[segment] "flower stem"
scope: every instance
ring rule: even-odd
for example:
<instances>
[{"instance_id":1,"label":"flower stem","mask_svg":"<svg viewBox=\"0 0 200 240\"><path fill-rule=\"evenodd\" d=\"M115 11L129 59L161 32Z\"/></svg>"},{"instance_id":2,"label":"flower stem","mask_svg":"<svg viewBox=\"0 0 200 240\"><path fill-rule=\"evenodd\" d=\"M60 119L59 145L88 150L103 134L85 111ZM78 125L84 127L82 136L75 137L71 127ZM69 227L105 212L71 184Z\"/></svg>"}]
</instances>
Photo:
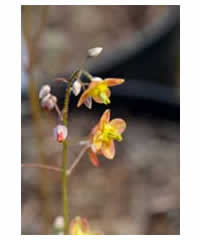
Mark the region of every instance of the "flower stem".
<instances>
[{"instance_id":1,"label":"flower stem","mask_svg":"<svg viewBox=\"0 0 200 240\"><path fill-rule=\"evenodd\" d=\"M67 188L68 178L66 174L67 168L67 161L68 145L67 138L63 143L62 162L62 171L63 169L62 176L62 194L63 208L64 226L64 234L68 234L69 223L69 219L68 196L68 190ZM68 118L69 102L71 90L72 85L75 80L80 76L81 72L82 71L78 70L73 73L71 78L68 82L67 89L66 89L64 106L63 113L63 125L67 127L68 125Z\"/></svg>"},{"instance_id":2,"label":"flower stem","mask_svg":"<svg viewBox=\"0 0 200 240\"><path fill-rule=\"evenodd\" d=\"M76 166L77 166L81 159L84 154L89 147L89 144L86 144L81 150L79 154L75 160L67 171L67 173L66 171L67 175L71 175L72 172Z\"/></svg>"},{"instance_id":3,"label":"flower stem","mask_svg":"<svg viewBox=\"0 0 200 240\"><path fill-rule=\"evenodd\" d=\"M62 172L62 169L57 167L47 165L43 164L39 164L29 163L31 164L27 163L29 164L23 163L22 162L21 167L25 168L23 167L27 168L25 167L30 168L38 168L50 170L58 172Z\"/></svg>"},{"instance_id":4,"label":"flower stem","mask_svg":"<svg viewBox=\"0 0 200 240\"><path fill-rule=\"evenodd\" d=\"M89 72L85 71L83 71L83 75L85 75L91 82L93 78L93 77Z\"/></svg>"}]
</instances>

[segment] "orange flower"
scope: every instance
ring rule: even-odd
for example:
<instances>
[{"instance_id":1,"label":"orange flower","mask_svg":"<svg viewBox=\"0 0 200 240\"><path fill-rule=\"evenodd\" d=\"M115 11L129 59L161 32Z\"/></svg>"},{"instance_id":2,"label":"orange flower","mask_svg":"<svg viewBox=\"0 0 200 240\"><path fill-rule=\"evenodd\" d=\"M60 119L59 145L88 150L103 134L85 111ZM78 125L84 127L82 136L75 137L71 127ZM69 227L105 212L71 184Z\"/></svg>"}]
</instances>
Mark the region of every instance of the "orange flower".
<instances>
[{"instance_id":1,"label":"orange flower","mask_svg":"<svg viewBox=\"0 0 200 240\"><path fill-rule=\"evenodd\" d=\"M90 159L94 166L98 167L99 166L99 162L97 156L98 154L101 155L109 159L113 159L115 155L115 149L114 140L119 141L119 143L123 139L121 134L123 133L126 128L126 122L123 120L118 118L110 121L110 111L108 108L103 114L99 122L92 130L89 136L91 142L91 146L89 149L89 155Z\"/></svg>"},{"instance_id":2,"label":"orange flower","mask_svg":"<svg viewBox=\"0 0 200 240\"><path fill-rule=\"evenodd\" d=\"M69 234L72 235L99 235L99 233L95 233L90 230L90 227L88 222L86 218L77 217L71 221L69 229Z\"/></svg>"},{"instance_id":3,"label":"orange flower","mask_svg":"<svg viewBox=\"0 0 200 240\"><path fill-rule=\"evenodd\" d=\"M77 107L80 107L87 99L91 97L95 102L100 103L106 104L106 105L110 103L110 99L109 98L111 94L109 87L115 86L123 83L124 81L124 79L114 78L106 78L106 79L98 81L99 82L93 81L91 82L88 87L83 93L80 98L78 102Z\"/></svg>"}]
</instances>

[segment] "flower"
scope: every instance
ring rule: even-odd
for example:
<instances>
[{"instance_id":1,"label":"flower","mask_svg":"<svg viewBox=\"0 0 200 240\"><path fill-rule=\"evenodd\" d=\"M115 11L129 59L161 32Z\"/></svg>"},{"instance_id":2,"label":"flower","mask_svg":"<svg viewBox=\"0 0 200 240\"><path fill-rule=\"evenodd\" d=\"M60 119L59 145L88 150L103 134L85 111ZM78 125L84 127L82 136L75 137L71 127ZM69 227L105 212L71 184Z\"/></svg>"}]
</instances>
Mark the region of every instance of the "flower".
<instances>
[{"instance_id":1,"label":"flower","mask_svg":"<svg viewBox=\"0 0 200 240\"><path fill-rule=\"evenodd\" d=\"M94 101L98 103L108 104L110 103L110 99L109 98L111 94L109 87L115 86L123 83L124 81L124 79L116 78L107 78L103 80L100 80L100 78L98 78L98 81L92 81L89 85L87 89L83 92L78 102L77 107L80 107L89 97L93 98Z\"/></svg>"},{"instance_id":2,"label":"flower","mask_svg":"<svg viewBox=\"0 0 200 240\"><path fill-rule=\"evenodd\" d=\"M79 217L74 217L76 218L72 220L69 227L69 234L72 235L99 235L99 233L92 232L90 229L89 223L88 222L86 218L82 218L78 216Z\"/></svg>"},{"instance_id":3,"label":"flower","mask_svg":"<svg viewBox=\"0 0 200 240\"><path fill-rule=\"evenodd\" d=\"M113 159L115 155L115 149L114 140L121 142L123 138L121 134L123 133L126 128L126 122L123 120L119 118L114 119L110 121L110 111L108 108L103 114L98 123L92 130L89 136L89 137L91 144L90 148L88 149L90 160L94 166L98 167L99 165L99 161L97 157L97 155L102 155L108 159Z\"/></svg>"},{"instance_id":4,"label":"flower","mask_svg":"<svg viewBox=\"0 0 200 240\"><path fill-rule=\"evenodd\" d=\"M103 48L101 47L94 47L96 48L92 48L88 50L88 57L96 57L102 52Z\"/></svg>"},{"instance_id":5,"label":"flower","mask_svg":"<svg viewBox=\"0 0 200 240\"><path fill-rule=\"evenodd\" d=\"M67 128L63 125L58 125L54 130L54 134L56 138L56 140L60 143L61 143L67 138L68 132Z\"/></svg>"},{"instance_id":6,"label":"flower","mask_svg":"<svg viewBox=\"0 0 200 240\"><path fill-rule=\"evenodd\" d=\"M55 106L57 102L57 100L56 96L54 96L49 93L44 97L42 98L41 103L42 108L46 109L45 110L49 111L53 110L53 109Z\"/></svg>"},{"instance_id":7,"label":"flower","mask_svg":"<svg viewBox=\"0 0 200 240\"><path fill-rule=\"evenodd\" d=\"M43 85L40 90L39 94L39 98L41 99L48 95L50 93L51 89L52 88L48 85Z\"/></svg>"}]
</instances>

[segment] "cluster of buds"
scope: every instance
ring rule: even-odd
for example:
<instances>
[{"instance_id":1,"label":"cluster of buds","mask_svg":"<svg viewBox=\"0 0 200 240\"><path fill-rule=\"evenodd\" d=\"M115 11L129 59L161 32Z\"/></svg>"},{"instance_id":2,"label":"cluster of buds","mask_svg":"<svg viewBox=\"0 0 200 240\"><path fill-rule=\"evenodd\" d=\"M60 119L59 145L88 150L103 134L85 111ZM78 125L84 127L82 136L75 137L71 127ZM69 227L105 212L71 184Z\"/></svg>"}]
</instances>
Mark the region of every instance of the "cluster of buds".
<instances>
[{"instance_id":1,"label":"cluster of buds","mask_svg":"<svg viewBox=\"0 0 200 240\"><path fill-rule=\"evenodd\" d=\"M61 119L62 117L62 115L57 105L57 100L56 96L52 95L51 92L51 87L48 85L43 85L39 93L39 97L41 101L41 105L45 110L50 111L54 109L55 107ZM67 128L63 125L59 124L54 130L54 135L57 141L57 142L62 143L67 138L68 132Z\"/></svg>"},{"instance_id":2,"label":"cluster of buds","mask_svg":"<svg viewBox=\"0 0 200 240\"><path fill-rule=\"evenodd\" d=\"M53 110L57 103L57 97L51 94L51 87L48 85L43 85L39 93L39 97L41 101L41 105L45 110L49 111Z\"/></svg>"}]
</instances>

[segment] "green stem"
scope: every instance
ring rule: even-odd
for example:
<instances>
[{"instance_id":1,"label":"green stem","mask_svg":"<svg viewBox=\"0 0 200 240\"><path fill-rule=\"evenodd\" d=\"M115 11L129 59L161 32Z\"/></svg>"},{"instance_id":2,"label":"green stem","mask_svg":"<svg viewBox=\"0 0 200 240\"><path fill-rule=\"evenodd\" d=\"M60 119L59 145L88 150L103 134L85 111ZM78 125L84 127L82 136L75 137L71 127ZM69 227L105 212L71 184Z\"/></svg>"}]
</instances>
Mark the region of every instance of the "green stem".
<instances>
[{"instance_id":1,"label":"green stem","mask_svg":"<svg viewBox=\"0 0 200 240\"><path fill-rule=\"evenodd\" d=\"M63 169L62 178L62 194L63 208L64 226L64 234L68 234L69 222L69 217L68 198L68 191L67 186L68 182L68 178L66 174L67 166L67 161L68 145L67 138L63 143L62 162L62 171ZM66 90L64 106L63 115L63 125L68 126L68 116L69 104L71 88L74 81L80 76L81 72L82 71L78 70L73 73L71 78L68 82L68 85Z\"/></svg>"},{"instance_id":2,"label":"green stem","mask_svg":"<svg viewBox=\"0 0 200 240\"><path fill-rule=\"evenodd\" d=\"M84 76L85 75L91 82L93 78L93 77L89 72L85 71L82 72Z\"/></svg>"}]
</instances>

